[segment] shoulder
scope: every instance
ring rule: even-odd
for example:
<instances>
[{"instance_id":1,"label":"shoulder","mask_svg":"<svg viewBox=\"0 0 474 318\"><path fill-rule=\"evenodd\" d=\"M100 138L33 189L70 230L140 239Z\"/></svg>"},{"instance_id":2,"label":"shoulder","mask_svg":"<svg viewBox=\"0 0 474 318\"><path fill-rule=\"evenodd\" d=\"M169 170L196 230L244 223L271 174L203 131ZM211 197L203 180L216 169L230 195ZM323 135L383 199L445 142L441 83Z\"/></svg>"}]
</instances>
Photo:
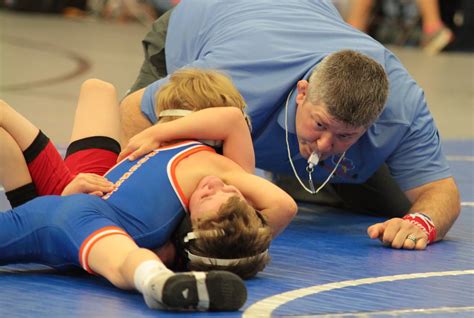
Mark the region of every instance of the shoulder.
<instances>
[{"instance_id":1,"label":"shoulder","mask_svg":"<svg viewBox=\"0 0 474 318\"><path fill-rule=\"evenodd\" d=\"M399 125L408 126L422 114L426 112L427 108L424 92L408 71L394 54L388 50L385 50L384 58L382 63L389 80L389 95L384 110L376 123L380 125Z\"/></svg>"},{"instance_id":2,"label":"shoulder","mask_svg":"<svg viewBox=\"0 0 474 318\"><path fill-rule=\"evenodd\" d=\"M190 175L199 176L214 175L223 179L228 173L245 173L245 171L236 163L228 158L214 152L208 151L198 151L187 157L180 162L177 169L181 171L182 175Z\"/></svg>"}]
</instances>

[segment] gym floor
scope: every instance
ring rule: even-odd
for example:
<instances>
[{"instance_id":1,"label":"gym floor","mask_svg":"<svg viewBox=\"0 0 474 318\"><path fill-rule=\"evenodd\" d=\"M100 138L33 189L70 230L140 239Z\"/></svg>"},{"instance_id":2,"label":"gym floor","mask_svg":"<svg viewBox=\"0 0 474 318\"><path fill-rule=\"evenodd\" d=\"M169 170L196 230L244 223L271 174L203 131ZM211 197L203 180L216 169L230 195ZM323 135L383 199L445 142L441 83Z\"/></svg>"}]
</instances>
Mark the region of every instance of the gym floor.
<instances>
[{"instance_id":1,"label":"gym floor","mask_svg":"<svg viewBox=\"0 0 474 318\"><path fill-rule=\"evenodd\" d=\"M398 250L382 247L378 241L371 241L366 234L366 228L382 219L302 204L295 220L273 243L271 248L272 262L263 272L247 282L249 300L241 311L234 313L187 313L182 315L205 317L255 317L278 316L311 317L472 317L474 313L474 256L473 252L474 178L474 55L467 53L444 53L433 57L424 55L418 48L392 48L423 89L443 140L444 148L461 191L462 213L444 241L434 244L421 252ZM62 149L68 144L80 84L86 79L94 77L112 82L122 96L135 79L143 57L140 41L148 29L136 23L120 24L94 19L68 19L54 15L22 14L0 10L0 97L39 126ZM61 274L33 265L0 267L0 285L3 291L0 301L0 316L5 317L172 317L177 313L159 312L148 309L139 294L118 290L103 279L80 273ZM0 188L0 211L10 207Z\"/></svg>"}]
</instances>

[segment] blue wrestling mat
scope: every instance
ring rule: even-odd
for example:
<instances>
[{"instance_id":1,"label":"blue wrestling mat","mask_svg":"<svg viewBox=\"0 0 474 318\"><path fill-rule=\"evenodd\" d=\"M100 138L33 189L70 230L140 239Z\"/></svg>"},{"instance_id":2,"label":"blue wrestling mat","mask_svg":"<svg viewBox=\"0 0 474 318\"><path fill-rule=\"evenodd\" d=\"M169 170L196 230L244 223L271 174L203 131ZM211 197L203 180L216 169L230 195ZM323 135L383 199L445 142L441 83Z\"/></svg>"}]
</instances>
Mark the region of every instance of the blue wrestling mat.
<instances>
[{"instance_id":1,"label":"blue wrestling mat","mask_svg":"<svg viewBox=\"0 0 474 318\"><path fill-rule=\"evenodd\" d=\"M289 227L273 243L271 249L272 263L255 278L247 281L249 296L247 303L241 311L233 313L184 313L178 315L202 317L423 317L474 317L474 256L473 251L474 181L474 141L449 142L444 147L460 189L463 203L461 215L443 242L429 246L425 251L396 250L384 247L377 241L370 240L366 234L367 227L383 219L301 204L299 214ZM148 309L139 294L119 290L103 279L79 272L65 275L52 272L30 272L12 273L11 270L22 270L26 267L0 267L0 285L3 292L0 298L0 317L175 317L178 313L160 312ZM6 207L5 199L0 199L0 207Z\"/></svg>"}]
</instances>

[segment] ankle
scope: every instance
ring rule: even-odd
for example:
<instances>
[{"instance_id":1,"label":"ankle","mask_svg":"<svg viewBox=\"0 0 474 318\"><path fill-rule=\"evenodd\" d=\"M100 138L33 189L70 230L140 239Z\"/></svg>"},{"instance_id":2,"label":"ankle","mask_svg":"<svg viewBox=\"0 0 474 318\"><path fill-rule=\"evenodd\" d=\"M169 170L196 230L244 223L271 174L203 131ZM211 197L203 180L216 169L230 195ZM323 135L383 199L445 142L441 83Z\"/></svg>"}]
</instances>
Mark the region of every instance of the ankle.
<instances>
[{"instance_id":1,"label":"ankle","mask_svg":"<svg viewBox=\"0 0 474 318\"><path fill-rule=\"evenodd\" d=\"M152 277L163 275L169 276L169 275L174 273L166 267L162 262L155 260L150 260L141 263L136 269L134 275L134 284L136 289L143 294L145 291L148 283Z\"/></svg>"},{"instance_id":2,"label":"ankle","mask_svg":"<svg viewBox=\"0 0 474 318\"><path fill-rule=\"evenodd\" d=\"M435 21L437 22L428 23L423 25L423 33L428 34L432 34L438 31L444 27L445 27L444 23L441 21Z\"/></svg>"}]
</instances>

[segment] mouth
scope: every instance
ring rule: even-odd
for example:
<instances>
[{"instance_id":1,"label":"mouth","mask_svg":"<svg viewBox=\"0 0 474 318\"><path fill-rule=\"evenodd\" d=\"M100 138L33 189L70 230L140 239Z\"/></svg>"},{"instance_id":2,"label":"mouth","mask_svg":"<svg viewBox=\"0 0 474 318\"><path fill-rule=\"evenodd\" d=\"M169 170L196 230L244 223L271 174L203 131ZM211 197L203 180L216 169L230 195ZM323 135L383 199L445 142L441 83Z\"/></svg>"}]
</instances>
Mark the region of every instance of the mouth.
<instances>
[{"instance_id":1,"label":"mouth","mask_svg":"<svg viewBox=\"0 0 474 318\"><path fill-rule=\"evenodd\" d=\"M308 159L315 151L317 154L319 159L322 160L326 158L327 156L323 154L316 150L314 150L308 145L303 145L300 149L300 153L303 158Z\"/></svg>"},{"instance_id":2,"label":"mouth","mask_svg":"<svg viewBox=\"0 0 474 318\"><path fill-rule=\"evenodd\" d=\"M301 155L303 158L308 159L312 152L309 146L310 145L308 145L304 143L300 143L299 147L299 151Z\"/></svg>"}]
</instances>

